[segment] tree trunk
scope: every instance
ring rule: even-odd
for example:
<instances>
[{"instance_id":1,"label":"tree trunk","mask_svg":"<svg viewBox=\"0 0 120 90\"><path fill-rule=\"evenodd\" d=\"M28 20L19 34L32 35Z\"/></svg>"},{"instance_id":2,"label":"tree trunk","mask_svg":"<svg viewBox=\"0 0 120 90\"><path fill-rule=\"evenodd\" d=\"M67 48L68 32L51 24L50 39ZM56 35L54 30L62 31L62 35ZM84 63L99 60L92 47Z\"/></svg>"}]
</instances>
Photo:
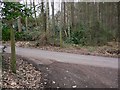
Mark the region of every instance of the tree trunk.
<instances>
[{"instance_id":1,"label":"tree trunk","mask_svg":"<svg viewBox=\"0 0 120 90\"><path fill-rule=\"evenodd\" d=\"M75 29L74 28L74 0L73 1L72 3L71 1L71 30Z\"/></svg>"},{"instance_id":2,"label":"tree trunk","mask_svg":"<svg viewBox=\"0 0 120 90\"><path fill-rule=\"evenodd\" d=\"M18 31L21 32L22 30L22 29L21 26L22 28L21 21L21 17L18 17Z\"/></svg>"},{"instance_id":3,"label":"tree trunk","mask_svg":"<svg viewBox=\"0 0 120 90\"><path fill-rule=\"evenodd\" d=\"M46 45L47 41L47 35L46 37L47 33L47 25L46 21L47 23L46 18L46 11L43 15L43 28L45 36L44 35L44 40L45 40L43 44Z\"/></svg>"},{"instance_id":4,"label":"tree trunk","mask_svg":"<svg viewBox=\"0 0 120 90\"><path fill-rule=\"evenodd\" d=\"M46 33L45 31L46 35L46 45L48 43L49 31L49 2L47 2L46 5Z\"/></svg>"},{"instance_id":5,"label":"tree trunk","mask_svg":"<svg viewBox=\"0 0 120 90\"><path fill-rule=\"evenodd\" d=\"M68 34L69 40L71 37L71 31L70 27L71 23L69 22L71 21L70 17L71 19L70 14L69 3L67 3L67 24Z\"/></svg>"},{"instance_id":6,"label":"tree trunk","mask_svg":"<svg viewBox=\"0 0 120 90\"><path fill-rule=\"evenodd\" d=\"M33 4L34 10L35 20L35 24L37 27L37 17L35 7L35 0L33 0Z\"/></svg>"},{"instance_id":7,"label":"tree trunk","mask_svg":"<svg viewBox=\"0 0 120 90\"><path fill-rule=\"evenodd\" d=\"M100 22L100 6L99 2L95 3L97 4L97 21Z\"/></svg>"},{"instance_id":8,"label":"tree trunk","mask_svg":"<svg viewBox=\"0 0 120 90\"><path fill-rule=\"evenodd\" d=\"M0 44L3 44L1 43L2 39L2 20L0 18Z\"/></svg>"},{"instance_id":9,"label":"tree trunk","mask_svg":"<svg viewBox=\"0 0 120 90\"><path fill-rule=\"evenodd\" d=\"M63 7L64 11L63 14L64 12L63 18L64 16L63 21L63 29L65 33L66 38L67 37L66 26L66 11L65 0L63 3Z\"/></svg>"},{"instance_id":10,"label":"tree trunk","mask_svg":"<svg viewBox=\"0 0 120 90\"><path fill-rule=\"evenodd\" d=\"M119 40L117 40L119 43L120 46L120 29L119 31L120 27L120 0L117 4L118 12L117 10L118 16L118 28L117 33L118 31L117 35L117 39Z\"/></svg>"},{"instance_id":11,"label":"tree trunk","mask_svg":"<svg viewBox=\"0 0 120 90\"><path fill-rule=\"evenodd\" d=\"M42 30L44 31L45 35L44 39L45 37L45 41L43 41L43 44L46 44L47 40L46 33L46 13L44 9L44 2L45 1L41 0L41 10L42 22Z\"/></svg>"},{"instance_id":12,"label":"tree trunk","mask_svg":"<svg viewBox=\"0 0 120 90\"><path fill-rule=\"evenodd\" d=\"M54 0L51 2L52 12L52 29L53 35L52 33L53 41L54 46L55 44L55 23L54 10Z\"/></svg>"},{"instance_id":13,"label":"tree trunk","mask_svg":"<svg viewBox=\"0 0 120 90\"><path fill-rule=\"evenodd\" d=\"M62 17L63 12L62 14L63 8L63 0L62 0L61 5L61 13L60 17L61 15L60 20L61 18L60 25L60 47L63 47L63 44L62 33L63 22L61 21L63 20Z\"/></svg>"},{"instance_id":14,"label":"tree trunk","mask_svg":"<svg viewBox=\"0 0 120 90\"><path fill-rule=\"evenodd\" d=\"M26 31L28 31L28 17L26 15L25 21ZM25 1L26 9L27 7L27 0Z\"/></svg>"},{"instance_id":15,"label":"tree trunk","mask_svg":"<svg viewBox=\"0 0 120 90\"><path fill-rule=\"evenodd\" d=\"M28 17L25 18L25 23L26 31L28 31Z\"/></svg>"},{"instance_id":16,"label":"tree trunk","mask_svg":"<svg viewBox=\"0 0 120 90\"><path fill-rule=\"evenodd\" d=\"M16 59L15 46L15 37L13 28L12 27L10 28L11 32L11 70L14 72L12 73L16 73Z\"/></svg>"},{"instance_id":17,"label":"tree trunk","mask_svg":"<svg viewBox=\"0 0 120 90\"><path fill-rule=\"evenodd\" d=\"M46 22L45 17L46 15L44 13L44 4L43 0L41 2L41 10L42 22L42 28L45 32L45 27L46 29L45 24L45 20Z\"/></svg>"}]
</instances>

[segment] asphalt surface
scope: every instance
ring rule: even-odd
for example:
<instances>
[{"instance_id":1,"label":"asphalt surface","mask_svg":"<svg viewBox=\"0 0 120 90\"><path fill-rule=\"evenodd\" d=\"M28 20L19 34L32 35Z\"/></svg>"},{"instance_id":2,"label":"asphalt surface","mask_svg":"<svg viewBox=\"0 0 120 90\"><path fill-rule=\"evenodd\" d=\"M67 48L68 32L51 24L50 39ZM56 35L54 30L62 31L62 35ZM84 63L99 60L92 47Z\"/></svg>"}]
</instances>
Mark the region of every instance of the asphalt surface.
<instances>
[{"instance_id":1,"label":"asphalt surface","mask_svg":"<svg viewBox=\"0 0 120 90\"><path fill-rule=\"evenodd\" d=\"M44 86L46 88L118 88L118 58L103 57L97 56L82 55L74 54L59 52L46 51L37 49L33 49L16 47L16 52L17 54L27 58L27 60L32 62L42 73L42 82L41 82ZM10 48L9 46L6 50L7 53L10 53Z\"/></svg>"},{"instance_id":2,"label":"asphalt surface","mask_svg":"<svg viewBox=\"0 0 120 90\"><path fill-rule=\"evenodd\" d=\"M105 67L114 68L118 68L118 58L104 57L98 56L82 55L74 54L59 52L46 51L44 50L34 49L24 48L16 47L16 54L21 55L25 57L27 57L35 59L39 59L41 58L53 60L61 62L72 63L76 64L89 65L100 67ZM10 48L9 46L6 50L6 52L10 53Z\"/></svg>"}]
</instances>

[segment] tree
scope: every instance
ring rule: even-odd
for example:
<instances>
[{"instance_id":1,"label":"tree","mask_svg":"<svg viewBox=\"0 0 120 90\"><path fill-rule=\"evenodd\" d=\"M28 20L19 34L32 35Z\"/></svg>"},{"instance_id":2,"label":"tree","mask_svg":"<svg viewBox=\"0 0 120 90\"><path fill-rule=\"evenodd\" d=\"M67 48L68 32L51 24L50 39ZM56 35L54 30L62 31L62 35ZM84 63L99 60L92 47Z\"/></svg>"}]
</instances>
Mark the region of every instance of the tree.
<instances>
[{"instance_id":1,"label":"tree","mask_svg":"<svg viewBox=\"0 0 120 90\"><path fill-rule=\"evenodd\" d=\"M60 21L61 19L60 23L61 21L60 26L60 47L63 47L63 43L62 34L63 29L62 31L63 27L62 29L63 25L62 19L63 21L62 17L63 11L63 0L62 1L60 4L61 4L61 12Z\"/></svg>"},{"instance_id":2,"label":"tree","mask_svg":"<svg viewBox=\"0 0 120 90\"><path fill-rule=\"evenodd\" d=\"M55 23L54 10L54 0L52 0L51 4L52 10L52 30L53 34L52 35L54 43L55 45L55 37L54 39L55 33Z\"/></svg>"},{"instance_id":3,"label":"tree","mask_svg":"<svg viewBox=\"0 0 120 90\"><path fill-rule=\"evenodd\" d=\"M15 2L8 2L10 1L6 2L3 1L2 3L4 6L2 8L2 20L5 21L7 21L5 22L9 24L7 24L9 28L11 33L10 37L11 41L11 69L15 74L16 72L16 61L15 46L15 38L14 31L14 27L13 23L18 19L18 17L22 16L23 18L26 14L26 10L25 6L19 3Z\"/></svg>"},{"instance_id":4,"label":"tree","mask_svg":"<svg viewBox=\"0 0 120 90\"><path fill-rule=\"evenodd\" d=\"M2 39L2 21L0 17L0 44L3 44L1 43Z\"/></svg>"},{"instance_id":5,"label":"tree","mask_svg":"<svg viewBox=\"0 0 120 90\"><path fill-rule=\"evenodd\" d=\"M70 27L71 23L70 20L71 22L70 15L70 3L67 2L66 4L66 8L67 18L66 16L67 20L67 24L66 22L67 30L68 32L67 33L70 40L71 37L71 31Z\"/></svg>"},{"instance_id":6,"label":"tree","mask_svg":"<svg viewBox=\"0 0 120 90\"><path fill-rule=\"evenodd\" d=\"M117 10L118 16L118 28L117 33L118 31L117 36L118 40L117 40L120 44L120 29L119 31L120 27L120 0L117 4L118 12Z\"/></svg>"},{"instance_id":7,"label":"tree","mask_svg":"<svg viewBox=\"0 0 120 90\"><path fill-rule=\"evenodd\" d=\"M28 31L28 17L26 15L25 22L26 31ZM25 1L25 5L27 9L27 0ZM26 13L27 13L27 12L26 11Z\"/></svg>"},{"instance_id":8,"label":"tree","mask_svg":"<svg viewBox=\"0 0 120 90\"><path fill-rule=\"evenodd\" d=\"M42 23L42 29L45 30L44 23L45 22L44 19L44 2L45 1L41 0L41 11Z\"/></svg>"},{"instance_id":9,"label":"tree","mask_svg":"<svg viewBox=\"0 0 120 90\"><path fill-rule=\"evenodd\" d=\"M33 7L34 11L35 21L36 27L37 25L37 19L36 11L35 7L36 9L35 0L33 0Z\"/></svg>"},{"instance_id":10,"label":"tree","mask_svg":"<svg viewBox=\"0 0 120 90\"><path fill-rule=\"evenodd\" d=\"M45 34L46 32L45 38L46 36L46 43L48 43L49 30L49 1L47 1L46 6L46 31Z\"/></svg>"},{"instance_id":11,"label":"tree","mask_svg":"<svg viewBox=\"0 0 120 90\"><path fill-rule=\"evenodd\" d=\"M67 37L66 26L66 5L64 0L63 5L63 11L64 9L63 16L63 29L65 33L66 38Z\"/></svg>"},{"instance_id":12,"label":"tree","mask_svg":"<svg viewBox=\"0 0 120 90\"><path fill-rule=\"evenodd\" d=\"M73 1L72 3L71 1L71 30L73 30L74 26L74 0Z\"/></svg>"}]
</instances>

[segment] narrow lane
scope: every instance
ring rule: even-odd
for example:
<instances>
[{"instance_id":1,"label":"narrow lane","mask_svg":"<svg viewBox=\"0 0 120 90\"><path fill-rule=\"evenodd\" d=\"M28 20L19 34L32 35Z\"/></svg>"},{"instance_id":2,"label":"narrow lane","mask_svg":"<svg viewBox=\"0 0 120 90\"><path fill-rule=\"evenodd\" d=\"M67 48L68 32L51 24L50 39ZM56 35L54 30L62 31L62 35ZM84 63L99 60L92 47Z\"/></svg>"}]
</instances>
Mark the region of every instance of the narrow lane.
<instances>
[{"instance_id":1,"label":"narrow lane","mask_svg":"<svg viewBox=\"0 0 120 90\"><path fill-rule=\"evenodd\" d=\"M16 47L16 54L26 57L27 57L39 60L41 58L49 59L61 62L71 63L75 64L90 65L100 67L105 67L114 68L118 68L118 58L105 57L97 56L83 55L73 54L61 52L57 52L47 51L43 50L35 49L26 48ZM6 50L7 53L10 53L10 48L9 46Z\"/></svg>"}]
</instances>

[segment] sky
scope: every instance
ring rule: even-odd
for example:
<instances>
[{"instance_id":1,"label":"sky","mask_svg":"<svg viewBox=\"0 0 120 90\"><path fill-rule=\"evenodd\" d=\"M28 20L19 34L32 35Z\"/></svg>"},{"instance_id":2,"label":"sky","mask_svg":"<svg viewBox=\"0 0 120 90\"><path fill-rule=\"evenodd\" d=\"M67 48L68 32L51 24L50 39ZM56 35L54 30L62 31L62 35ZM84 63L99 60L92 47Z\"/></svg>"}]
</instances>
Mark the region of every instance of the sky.
<instances>
[{"instance_id":1,"label":"sky","mask_svg":"<svg viewBox=\"0 0 120 90\"><path fill-rule=\"evenodd\" d=\"M82 2L119 2L120 0L64 0L63 1L68 2L74 2L72 1L79 2L77 1ZM11 2L22 1L24 0L10 0ZM62 1L63 0L54 0L56 2ZM42 1L40 0L35 0L35 2L38 1ZM29 2L31 0L26 0ZM45 0L43 1L47 1L49 0ZM4 0L7 1L9 0Z\"/></svg>"},{"instance_id":2,"label":"sky","mask_svg":"<svg viewBox=\"0 0 120 90\"><path fill-rule=\"evenodd\" d=\"M77 2L116 2L120 1L120 0L54 0L54 7L55 11L54 10L55 14L61 9L61 5L60 3L61 1L70 2L74 2L72 1ZM17 2L15 1L19 2L18 1L23 4L27 1L28 4L30 4L30 0L4 0L4 1L8 2L6 1ZM35 0L31 0L32 2L35 1L36 6L37 5L39 1L40 4L41 0ZM49 3L50 15L52 15L51 3ZM52 2L53 0L42 0L46 2L48 2L46 1ZM38 14L37 13L37 15L38 15Z\"/></svg>"},{"instance_id":3,"label":"sky","mask_svg":"<svg viewBox=\"0 0 120 90\"><path fill-rule=\"evenodd\" d=\"M57 11L59 11L61 6L60 4L60 1L58 0L54 0L54 10L56 11L54 11L56 15ZM52 3L49 3L50 15L52 15L52 11L51 4ZM35 4L37 5L39 1L40 4L40 0L35 0ZM23 3L21 4L25 3L26 0L21 0L20 3ZM30 4L30 0L28 0L27 1L27 3ZM53 0L49 0L49 2L51 2ZM32 1L34 0L31 0ZM46 0L46 1L47 1L48 0Z\"/></svg>"},{"instance_id":4,"label":"sky","mask_svg":"<svg viewBox=\"0 0 120 90\"><path fill-rule=\"evenodd\" d=\"M47 1L51 2L54 1L56 3L54 5L55 9L55 13L60 10L61 6L60 3L61 1L70 2L74 2L72 1L77 2L116 2L120 1L120 0L43 0L43 1L47 2ZM29 3L30 3L30 0L19 0L17 1L21 1L21 3L25 2L26 1ZM41 0L31 0L32 2L35 1L35 4L39 4L37 3L41 1ZM50 4L49 6L50 12L50 16L52 14L51 5L51 3L48 4Z\"/></svg>"}]
</instances>

